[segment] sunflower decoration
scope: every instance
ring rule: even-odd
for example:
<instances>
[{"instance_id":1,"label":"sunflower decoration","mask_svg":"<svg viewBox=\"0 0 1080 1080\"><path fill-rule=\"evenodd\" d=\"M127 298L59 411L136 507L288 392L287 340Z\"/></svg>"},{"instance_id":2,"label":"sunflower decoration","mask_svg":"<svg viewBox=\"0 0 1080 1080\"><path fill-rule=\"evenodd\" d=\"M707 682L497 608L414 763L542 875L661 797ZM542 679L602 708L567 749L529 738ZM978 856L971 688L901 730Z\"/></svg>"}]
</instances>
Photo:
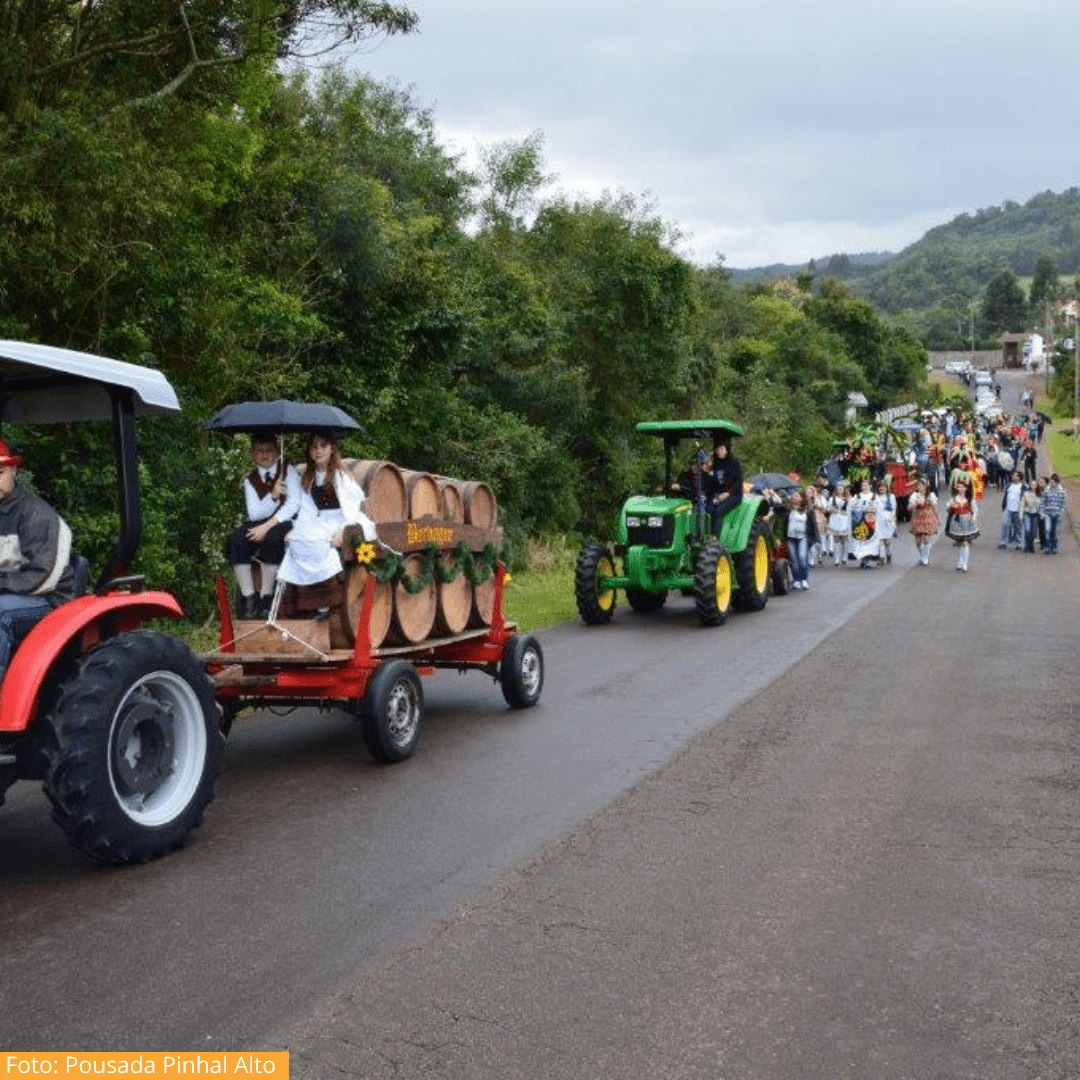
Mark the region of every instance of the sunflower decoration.
<instances>
[{"instance_id":1,"label":"sunflower decoration","mask_svg":"<svg viewBox=\"0 0 1080 1080\"><path fill-rule=\"evenodd\" d=\"M365 542L358 545L355 551L357 562L365 566L370 564L376 559L378 552L375 544L370 542Z\"/></svg>"}]
</instances>

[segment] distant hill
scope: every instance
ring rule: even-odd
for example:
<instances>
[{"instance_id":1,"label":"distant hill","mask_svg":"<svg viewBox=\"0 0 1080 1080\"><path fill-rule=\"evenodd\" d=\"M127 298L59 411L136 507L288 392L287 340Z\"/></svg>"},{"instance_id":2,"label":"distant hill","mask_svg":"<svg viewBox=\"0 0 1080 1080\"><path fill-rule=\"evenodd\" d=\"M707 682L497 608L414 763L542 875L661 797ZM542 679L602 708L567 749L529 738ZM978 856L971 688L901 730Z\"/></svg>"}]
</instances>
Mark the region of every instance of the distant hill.
<instances>
[{"instance_id":1,"label":"distant hill","mask_svg":"<svg viewBox=\"0 0 1080 1080\"><path fill-rule=\"evenodd\" d=\"M855 254L837 253L802 264L772 264L768 266L747 269L727 268L732 281L738 285L761 280L795 276L807 272L819 273L833 278L846 279L864 274L867 269L884 264L896 256L892 253L861 253Z\"/></svg>"},{"instance_id":2,"label":"distant hill","mask_svg":"<svg viewBox=\"0 0 1080 1080\"><path fill-rule=\"evenodd\" d=\"M1002 269L1010 269L1019 277L1031 275L1040 256L1052 257L1060 273L1071 277L1080 271L1080 188L1073 187L1060 194L1047 191L1031 198L1022 205L1012 201L956 216L951 222L929 230L920 240L896 254L833 255L803 265L730 271L734 282L748 282L802 273L812 269L815 274L840 278L884 313L898 313L905 310L923 310L939 305L964 309L979 299L988 281Z\"/></svg>"}]
</instances>

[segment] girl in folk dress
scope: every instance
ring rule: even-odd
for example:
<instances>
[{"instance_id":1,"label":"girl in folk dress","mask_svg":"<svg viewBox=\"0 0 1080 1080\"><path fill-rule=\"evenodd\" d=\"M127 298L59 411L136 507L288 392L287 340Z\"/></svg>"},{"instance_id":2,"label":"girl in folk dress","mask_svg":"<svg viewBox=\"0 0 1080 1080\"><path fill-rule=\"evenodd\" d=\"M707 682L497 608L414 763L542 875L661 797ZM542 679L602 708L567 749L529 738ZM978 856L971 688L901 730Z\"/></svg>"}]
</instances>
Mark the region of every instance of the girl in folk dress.
<instances>
[{"instance_id":1,"label":"girl in folk dress","mask_svg":"<svg viewBox=\"0 0 1080 1080\"><path fill-rule=\"evenodd\" d=\"M880 558L880 547L877 534L877 503L868 480L863 480L857 493L850 501L851 521L851 539L849 543L849 549L859 561L860 568L869 568Z\"/></svg>"},{"instance_id":2,"label":"girl in folk dress","mask_svg":"<svg viewBox=\"0 0 1080 1080\"><path fill-rule=\"evenodd\" d=\"M896 535L896 521L897 509L896 498L890 490L886 481L880 481L877 486L877 499L878 507L876 532L880 547L880 556L887 564L892 562L892 540Z\"/></svg>"},{"instance_id":3,"label":"girl in folk dress","mask_svg":"<svg viewBox=\"0 0 1080 1080\"><path fill-rule=\"evenodd\" d=\"M970 544L979 534L977 511L977 503L974 497L973 483L968 479L957 476L952 489L952 496L948 505L948 521L946 532L958 548L957 569L966 573L970 564Z\"/></svg>"},{"instance_id":4,"label":"girl in folk dress","mask_svg":"<svg viewBox=\"0 0 1080 1080\"><path fill-rule=\"evenodd\" d=\"M850 534L850 503L846 486L841 481L835 485L834 492L828 502L828 532L832 542L835 566L839 566L846 559L847 547Z\"/></svg>"},{"instance_id":5,"label":"girl in folk dress","mask_svg":"<svg viewBox=\"0 0 1080 1080\"><path fill-rule=\"evenodd\" d=\"M916 489L909 498L908 505L912 515L910 529L915 541L919 556L920 565L929 565L930 548L939 526L936 495L930 491L927 481L920 479L916 485Z\"/></svg>"},{"instance_id":6,"label":"girl in folk dress","mask_svg":"<svg viewBox=\"0 0 1080 1080\"><path fill-rule=\"evenodd\" d=\"M354 524L362 528L365 540L376 540L375 524L361 511L365 496L358 483L343 469L335 441L327 435L316 433L309 436L300 509L288 537L286 554L278 573L279 579L298 585L313 585L333 578L343 570L339 553L345 525Z\"/></svg>"}]
</instances>

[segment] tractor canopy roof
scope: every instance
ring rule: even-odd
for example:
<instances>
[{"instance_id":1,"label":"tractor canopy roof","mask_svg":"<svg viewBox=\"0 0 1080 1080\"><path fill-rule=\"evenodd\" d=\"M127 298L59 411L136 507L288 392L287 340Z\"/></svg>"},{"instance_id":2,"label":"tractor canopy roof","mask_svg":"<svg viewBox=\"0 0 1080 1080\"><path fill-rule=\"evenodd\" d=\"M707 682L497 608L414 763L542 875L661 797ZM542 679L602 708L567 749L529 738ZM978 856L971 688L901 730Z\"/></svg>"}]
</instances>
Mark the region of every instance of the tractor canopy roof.
<instances>
[{"instance_id":1,"label":"tractor canopy roof","mask_svg":"<svg viewBox=\"0 0 1080 1080\"><path fill-rule=\"evenodd\" d=\"M154 369L67 349L32 343L2 340L0 344L0 421L17 424L68 422L111 418L113 395L119 393L130 400L134 415L177 412L180 407L176 393L164 375Z\"/></svg>"},{"instance_id":2,"label":"tractor canopy roof","mask_svg":"<svg viewBox=\"0 0 1080 1080\"><path fill-rule=\"evenodd\" d=\"M668 446L684 438L707 439L715 443L718 436L742 436L744 432L742 427L729 421L718 419L707 419L703 420L683 420L641 421L635 427L636 432L662 437Z\"/></svg>"}]
</instances>

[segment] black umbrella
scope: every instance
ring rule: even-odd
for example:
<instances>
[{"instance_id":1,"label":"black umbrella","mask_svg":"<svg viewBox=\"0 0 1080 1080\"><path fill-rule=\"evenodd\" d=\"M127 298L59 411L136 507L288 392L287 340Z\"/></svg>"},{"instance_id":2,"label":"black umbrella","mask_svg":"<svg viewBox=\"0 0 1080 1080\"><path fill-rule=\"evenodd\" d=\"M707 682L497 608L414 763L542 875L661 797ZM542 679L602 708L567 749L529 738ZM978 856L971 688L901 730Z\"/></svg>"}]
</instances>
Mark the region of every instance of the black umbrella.
<instances>
[{"instance_id":1,"label":"black umbrella","mask_svg":"<svg viewBox=\"0 0 1080 1080\"><path fill-rule=\"evenodd\" d=\"M208 430L227 433L262 432L277 434L320 432L336 437L346 431L362 431L361 425L342 409L328 404L279 400L270 402L248 401L226 406L213 416L206 425Z\"/></svg>"},{"instance_id":2,"label":"black umbrella","mask_svg":"<svg viewBox=\"0 0 1080 1080\"><path fill-rule=\"evenodd\" d=\"M801 484L787 476L776 472L764 472L751 477L748 482L753 491L760 492L768 488L778 491L793 491L801 488Z\"/></svg>"}]
</instances>

